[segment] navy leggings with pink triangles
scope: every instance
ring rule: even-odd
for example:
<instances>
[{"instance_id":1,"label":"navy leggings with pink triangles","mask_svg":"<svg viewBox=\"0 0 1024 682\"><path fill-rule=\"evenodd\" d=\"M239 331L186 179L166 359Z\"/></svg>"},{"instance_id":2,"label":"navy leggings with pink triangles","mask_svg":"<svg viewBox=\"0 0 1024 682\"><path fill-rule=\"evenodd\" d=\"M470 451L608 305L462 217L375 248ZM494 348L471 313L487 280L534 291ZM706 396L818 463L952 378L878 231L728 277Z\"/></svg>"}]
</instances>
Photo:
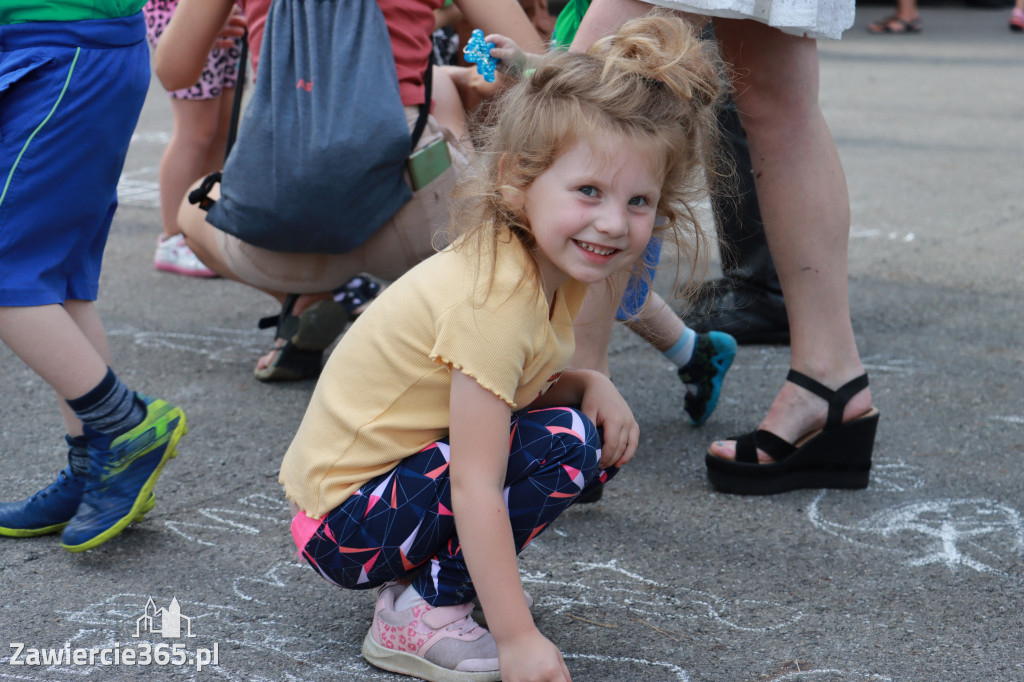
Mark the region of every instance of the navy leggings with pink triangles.
<instances>
[{"instance_id":1,"label":"navy leggings with pink triangles","mask_svg":"<svg viewBox=\"0 0 1024 682\"><path fill-rule=\"evenodd\" d=\"M449 448L444 439L403 460L395 469L372 480L326 516L300 553L325 579L347 588L363 589L408 576L426 602L436 606L463 604L476 595L461 552L452 514L448 470ZM520 412L513 416L505 493L517 553L575 501L583 490L603 485L618 469L599 470L600 436L591 420L575 409L558 407Z\"/></svg>"}]
</instances>

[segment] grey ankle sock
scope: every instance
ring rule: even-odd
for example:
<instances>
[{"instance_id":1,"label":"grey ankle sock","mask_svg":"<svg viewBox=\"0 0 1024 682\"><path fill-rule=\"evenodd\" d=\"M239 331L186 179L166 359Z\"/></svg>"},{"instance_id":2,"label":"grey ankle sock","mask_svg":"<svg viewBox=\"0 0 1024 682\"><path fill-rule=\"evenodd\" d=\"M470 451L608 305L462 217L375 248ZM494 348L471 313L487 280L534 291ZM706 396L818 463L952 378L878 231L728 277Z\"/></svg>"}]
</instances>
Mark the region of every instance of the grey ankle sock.
<instances>
[{"instance_id":1,"label":"grey ankle sock","mask_svg":"<svg viewBox=\"0 0 1024 682\"><path fill-rule=\"evenodd\" d=\"M107 374L97 386L84 396L66 401L80 420L88 427L101 433L115 436L127 432L142 422L146 415L145 407L132 391L117 378L113 371L108 368Z\"/></svg>"},{"instance_id":2,"label":"grey ankle sock","mask_svg":"<svg viewBox=\"0 0 1024 682\"><path fill-rule=\"evenodd\" d=\"M88 440L84 435L75 437L66 434L65 439L69 447L68 454L68 461L73 475L78 476L85 476L88 472Z\"/></svg>"}]
</instances>

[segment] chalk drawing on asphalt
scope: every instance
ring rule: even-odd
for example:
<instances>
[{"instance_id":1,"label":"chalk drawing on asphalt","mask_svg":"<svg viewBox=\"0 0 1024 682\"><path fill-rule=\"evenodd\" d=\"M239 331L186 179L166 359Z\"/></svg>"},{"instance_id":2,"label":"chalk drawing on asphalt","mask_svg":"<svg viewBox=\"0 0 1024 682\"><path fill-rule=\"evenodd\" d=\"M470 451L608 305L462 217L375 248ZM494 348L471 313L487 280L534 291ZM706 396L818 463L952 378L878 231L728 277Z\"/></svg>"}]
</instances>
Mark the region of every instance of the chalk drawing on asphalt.
<instances>
[{"instance_id":1,"label":"chalk drawing on asphalt","mask_svg":"<svg viewBox=\"0 0 1024 682\"><path fill-rule=\"evenodd\" d=\"M119 204L145 207L150 208L160 208L160 193L159 182L154 179L148 179L156 176L156 168L146 167L122 173L117 186L117 195Z\"/></svg>"},{"instance_id":2,"label":"chalk drawing on asphalt","mask_svg":"<svg viewBox=\"0 0 1024 682\"><path fill-rule=\"evenodd\" d=\"M391 680L404 679L371 667L360 655L360 644L372 617L372 592L334 590L303 565L290 561L277 563L259 577L234 579L235 597L222 604L177 597L182 612L190 615L197 646L219 643L221 665L204 669L201 676L182 668L178 679L218 679L251 682L287 680L302 682L324 679ZM66 642L72 648L96 648L124 646L145 602L154 595L120 593L73 611L58 611L66 625L75 632ZM651 656L646 658L570 651L564 655L573 670L587 678L587 668L644 671L645 679L688 682L690 677L680 665ZM109 679L110 668L98 665L75 667L74 672L56 666L40 673L50 682L62 682L84 678ZM252 671L253 656L258 656L261 668L274 677L264 677ZM304 601L317 604L315 610L302 610ZM296 671L282 675L270 672L284 669ZM20 679L1 672L0 679ZM325 608L324 597L333 603Z\"/></svg>"},{"instance_id":3,"label":"chalk drawing on asphalt","mask_svg":"<svg viewBox=\"0 0 1024 682\"><path fill-rule=\"evenodd\" d=\"M689 682L690 678L686 671L675 664L628 657L606 656L599 655L567 653L563 652L563 659L567 661L585 661L599 663L605 665L611 664L615 665L615 675L620 678L624 675L628 675L628 670L622 670L628 666L635 666L650 676L651 668L660 668L671 674L680 682ZM570 669L570 675L579 676L579 671L574 672Z\"/></svg>"},{"instance_id":4,"label":"chalk drawing on asphalt","mask_svg":"<svg viewBox=\"0 0 1024 682\"><path fill-rule=\"evenodd\" d=\"M600 563L573 562L572 580L552 579L549 572L522 571L523 585L533 584L554 589L558 594L545 594L537 601L547 612L580 616L593 615L596 621L620 620L627 622L640 616L659 627L662 623L670 631L685 621L708 620L734 630L757 632L767 632L787 627L801 619L803 614L797 609L770 601L725 598L711 593L654 580L619 566L617 560Z\"/></svg>"},{"instance_id":5,"label":"chalk drawing on asphalt","mask_svg":"<svg viewBox=\"0 0 1024 682\"><path fill-rule=\"evenodd\" d=\"M902 492L923 487L925 483L924 479L920 476L921 467L900 461L895 462L873 463L871 474L871 487L875 490L882 490L894 492Z\"/></svg>"},{"instance_id":6,"label":"chalk drawing on asphalt","mask_svg":"<svg viewBox=\"0 0 1024 682\"><path fill-rule=\"evenodd\" d=\"M256 330L252 331L212 327L205 333L199 334L164 331L147 331L126 327L108 331L108 337L129 337L134 344L140 347L164 350L171 350L203 355L216 362L230 363L250 361L254 353L258 353L266 350L266 335Z\"/></svg>"},{"instance_id":7,"label":"chalk drawing on asphalt","mask_svg":"<svg viewBox=\"0 0 1024 682\"><path fill-rule=\"evenodd\" d=\"M326 629L323 622L307 618L308 614L276 609L254 609L245 604L219 604L191 600L177 596L181 610L191 616L197 647L217 642L220 650L219 665L206 668L198 675L184 667L174 671L181 674L175 679L219 679L241 682L285 681L300 682L328 679L394 680L398 677L373 668L363 660L359 648L372 612L372 601L365 620L352 624L340 615ZM81 626L68 642L72 648L101 648L120 643L122 647L131 640L130 630L150 595L121 593L74 611L59 611L65 623ZM53 682L86 678L110 679L110 666L97 666L52 667L40 678ZM280 673L268 678L254 672L252 662L252 655L258 655L264 670L302 670L296 673ZM330 637L336 624L354 631L344 633L344 641ZM17 679L0 672L0 679ZM283 570L285 565L270 570ZM290 568L301 569L296 563Z\"/></svg>"},{"instance_id":8,"label":"chalk drawing on asphalt","mask_svg":"<svg viewBox=\"0 0 1024 682\"><path fill-rule=\"evenodd\" d=\"M1024 524L1018 511L997 501L983 498L937 499L910 502L883 509L860 521L845 524L828 518L820 505L828 491L823 491L812 501L807 513L812 524L819 529L859 546L878 550L898 557L905 566L916 567L942 565L953 571L968 569L1007 578L1015 578L1024 550Z\"/></svg>"},{"instance_id":9,"label":"chalk drawing on asphalt","mask_svg":"<svg viewBox=\"0 0 1024 682\"><path fill-rule=\"evenodd\" d=\"M212 533L223 533L239 535L258 535L264 530L272 530L283 535L288 533L288 515L289 505L286 499L273 497L259 493L238 499L241 508L207 507L190 512L190 520L185 521L176 519L164 520L164 525L174 533L192 542L206 546L217 546L219 542L206 539Z\"/></svg>"},{"instance_id":10,"label":"chalk drawing on asphalt","mask_svg":"<svg viewBox=\"0 0 1024 682\"><path fill-rule=\"evenodd\" d=\"M819 682L892 682L892 678L874 673L859 671L849 671L834 669L815 669L803 671L796 671L787 673L769 678L771 682L797 681Z\"/></svg>"},{"instance_id":11,"label":"chalk drawing on asphalt","mask_svg":"<svg viewBox=\"0 0 1024 682\"><path fill-rule=\"evenodd\" d=\"M850 239L882 239L890 241L897 241L903 243L908 243L913 242L916 238L915 233L890 230L889 231L877 229L859 229L853 228L850 233Z\"/></svg>"}]
</instances>

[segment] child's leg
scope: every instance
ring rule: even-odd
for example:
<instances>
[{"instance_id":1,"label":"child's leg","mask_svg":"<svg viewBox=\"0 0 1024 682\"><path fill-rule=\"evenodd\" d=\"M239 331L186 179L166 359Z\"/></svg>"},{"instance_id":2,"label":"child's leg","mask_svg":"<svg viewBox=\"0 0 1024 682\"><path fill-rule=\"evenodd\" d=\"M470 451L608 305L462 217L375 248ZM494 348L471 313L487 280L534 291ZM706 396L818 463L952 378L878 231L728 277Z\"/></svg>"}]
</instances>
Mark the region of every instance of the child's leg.
<instances>
[{"instance_id":1,"label":"child's leg","mask_svg":"<svg viewBox=\"0 0 1024 682\"><path fill-rule=\"evenodd\" d=\"M347 588L365 589L418 572L414 582L423 597L434 606L468 603L475 594L460 551L451 504L448 471L449 445L441 440L402 461L393 471L372 480L318 523L299 513L291 528L302 556L326 579ZM517 550L521 550L575 500L590 480L607 480L615 471L598 472L600 441L596 428L584 414L569 408L554 408L517 414L513 422L506 493Z\"/></svg>"},{"instance_id":2,"label":"child's leg","mask_svg":"<svg viewBox=\"0 0 1024 682\"><path fill-rule=\"evenodd\" d=\"M320 523L299 512L291 527L301 554L327 579L348 588L385 584L378 592L373 622L361 648L367 660L378 667L428 679L458 679L451 672L473 673L465 679L500 680L497 646L491 634L471 620L474 592L455 529L448 479L448 444L442 440L403 460L396 469L368 483ZM570 408L553 408L514 415L505 492L517 553L545 528L590 485L602 485L615 471L599 472L600 438L592 422L583 414ZM414 574L411 589L385 582Z\"/></svg>"},{"instance_id":3,"label":"child's leg","mask_svg":"<svg viewBox=\"0 0 1024 682\"><path fill-rule=\"evenodd\" d=\"M91 548L119 533L148 503L154 481L186 428L182 411L161 401L136 397L108 370L103 330L88 301L96 299L101 259L116 202L116 187L133 130L145 98L149 76L149 54L142 40L146 26L140 14L121 19L74 22L31 22L0 27L6 49L36 64L28 87L5 99L5 114L31 122L22 133L0 139L0 158L13 162L0 202L0 219L3 223L0 273L0 337L62 396L85 426L94 429L88 440L90 486L84 486L81 503L64 532L63 546L74 551ZM52 187L62 187L65 201L52 202ZM58 303L71 300L70 311Z\"/></svg>"},{"instance_id":4,"label":"child's leg","mask_svg":"<svg viewBox=\"0 0 1024 682\"><path fill-rule=\"evenodd\" d=\"M737 344L731 335L717 331L699 334L689 328L685 324L662 297L655 292L650 292L646 302L637 318L626 323L632 330L660 351L678 367L677 373L687 390L684 399L684 409L688 414L691 425L698 426L704 423L716 408L720 396L724 378L736 354Z\"/></svg>"},{"instance_id":5,"label":"child's leg","mask_svg":"<svg viewBox=\"0 0 1024 682\"><path fill-rule=\"evenodd\" d=\"M78 398L86 394L101 382L108 369L107 362L65 308L59 305L22 307L0 307L0 339L31 368L53 387L64 400Z\"/></svg>"},{"instance_id":6,"label":"child's leg","mask_svg":"<svg viewBox=\"0 0 1024 682\"><path fill-rule=\"evenodd\" d=\"M64 309L68 313L96 351L108 366L112 365L108 339L102 322L95 305L93 301L69 300L64 303ZM81 422L68 405L65 398L57 400L70 437L75 437L81 436L83 432Z\"/></svg>"},{"instance_id":7,"label":"child's leg","mask_svg":"<svg viewBox=\"0 0 1024 682\"><path fill-rule=\"evenodd\" d=\"M177 215L180 204L190 185L205 174L221 167L223 160L223 147L210 159L220 123L221 97L200 100L170 99L173 118L173 133L162 157L159 173L163 234L165 238L178 234ZM219 155L220 161L211 167L211 161L216 162Z\"/></svg>"},{"instance_id":8,"label":"child's leg","mask_svg":"<svg viewBox=\"0 0 1024 682\"><path fill-rule=\"evenodd\" d=\"M575 501L587 486L602 485L617 473L617 469L599 470L600 436L595 426L583 413L571 408L560 407L535 410L517 414L513 424L505 492L517 554L521 551ZM453 535L431 558L427 567L413 578L413 587L431 605L460 604L472 599L476 595L457 537Z\"/></svg>"},{"instance_id":9,"label":"child's leg","mask_svg":"<svg viewBox=\"0 0 1024 682\"><path fill-rule=\"evenodd\" d=\"M203 171L203 176L224 168L227 141L230 130L230 124L235 94L235 87L225 86L218 100L219 104L217 115L218 119L216 133L209 145Z\"/></svg>"},{"instance_id":10,"label":"child's leg","mask_svg":"<svg viewBox=\"0 0 1024 682\"><path fill-rule=\"evenodd\" d=\"M650 289L660 256L662 242L652 238L643 257L647 275L635 274L626 280L621 300L608 293L623 290L615 284L591 286L575 325L577 345L571 366L594 369L610 375L608 353L613 317L625 322L630 329L660 351L677 366L678 375L688 389L683 402L691 424L698 427L707 420L717 405L724 377L735 355L737 343L729 334L714 331L700 335L688 328L662 297Z\"/></svg>"}]
</instances>

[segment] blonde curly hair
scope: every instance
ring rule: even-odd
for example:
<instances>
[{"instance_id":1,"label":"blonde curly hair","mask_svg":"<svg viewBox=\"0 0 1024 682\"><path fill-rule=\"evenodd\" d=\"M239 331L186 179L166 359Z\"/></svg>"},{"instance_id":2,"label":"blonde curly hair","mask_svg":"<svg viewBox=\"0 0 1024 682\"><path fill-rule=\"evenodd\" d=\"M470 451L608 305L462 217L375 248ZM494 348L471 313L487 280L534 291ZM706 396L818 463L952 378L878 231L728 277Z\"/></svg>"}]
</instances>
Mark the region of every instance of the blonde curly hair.
<instances>
[{"instance_id":1,"label":"blonde curly hair","mask_svg":"<svg viewBox=\"0 0 1024 682\"><path fill-rule=\"evenodd\" d=\"M616 33L595 43L584 53L558 51L546 54L534 72L509 89L490 107L488 116L474 122L474 138L480 147L466 179L456 188L449 234L455 248L471 248L494 255L496 241L514 236L528 252L536 246L520 195L564 153L581 140L595 141L611 132L635 140L641 148L660 152L664 181L658 206L655 236L675 242L694 272L706 261L703 235L694 208L708 193L709 184L717 174L717 108L724 94L721 62L714 44L700 39L690 24L670 14L659 12L626 22ZM648 278L647 268L634 266L634 274ZM534 285L540 286L539 273L534 269Z\"/></svg>"}]
</instances>

